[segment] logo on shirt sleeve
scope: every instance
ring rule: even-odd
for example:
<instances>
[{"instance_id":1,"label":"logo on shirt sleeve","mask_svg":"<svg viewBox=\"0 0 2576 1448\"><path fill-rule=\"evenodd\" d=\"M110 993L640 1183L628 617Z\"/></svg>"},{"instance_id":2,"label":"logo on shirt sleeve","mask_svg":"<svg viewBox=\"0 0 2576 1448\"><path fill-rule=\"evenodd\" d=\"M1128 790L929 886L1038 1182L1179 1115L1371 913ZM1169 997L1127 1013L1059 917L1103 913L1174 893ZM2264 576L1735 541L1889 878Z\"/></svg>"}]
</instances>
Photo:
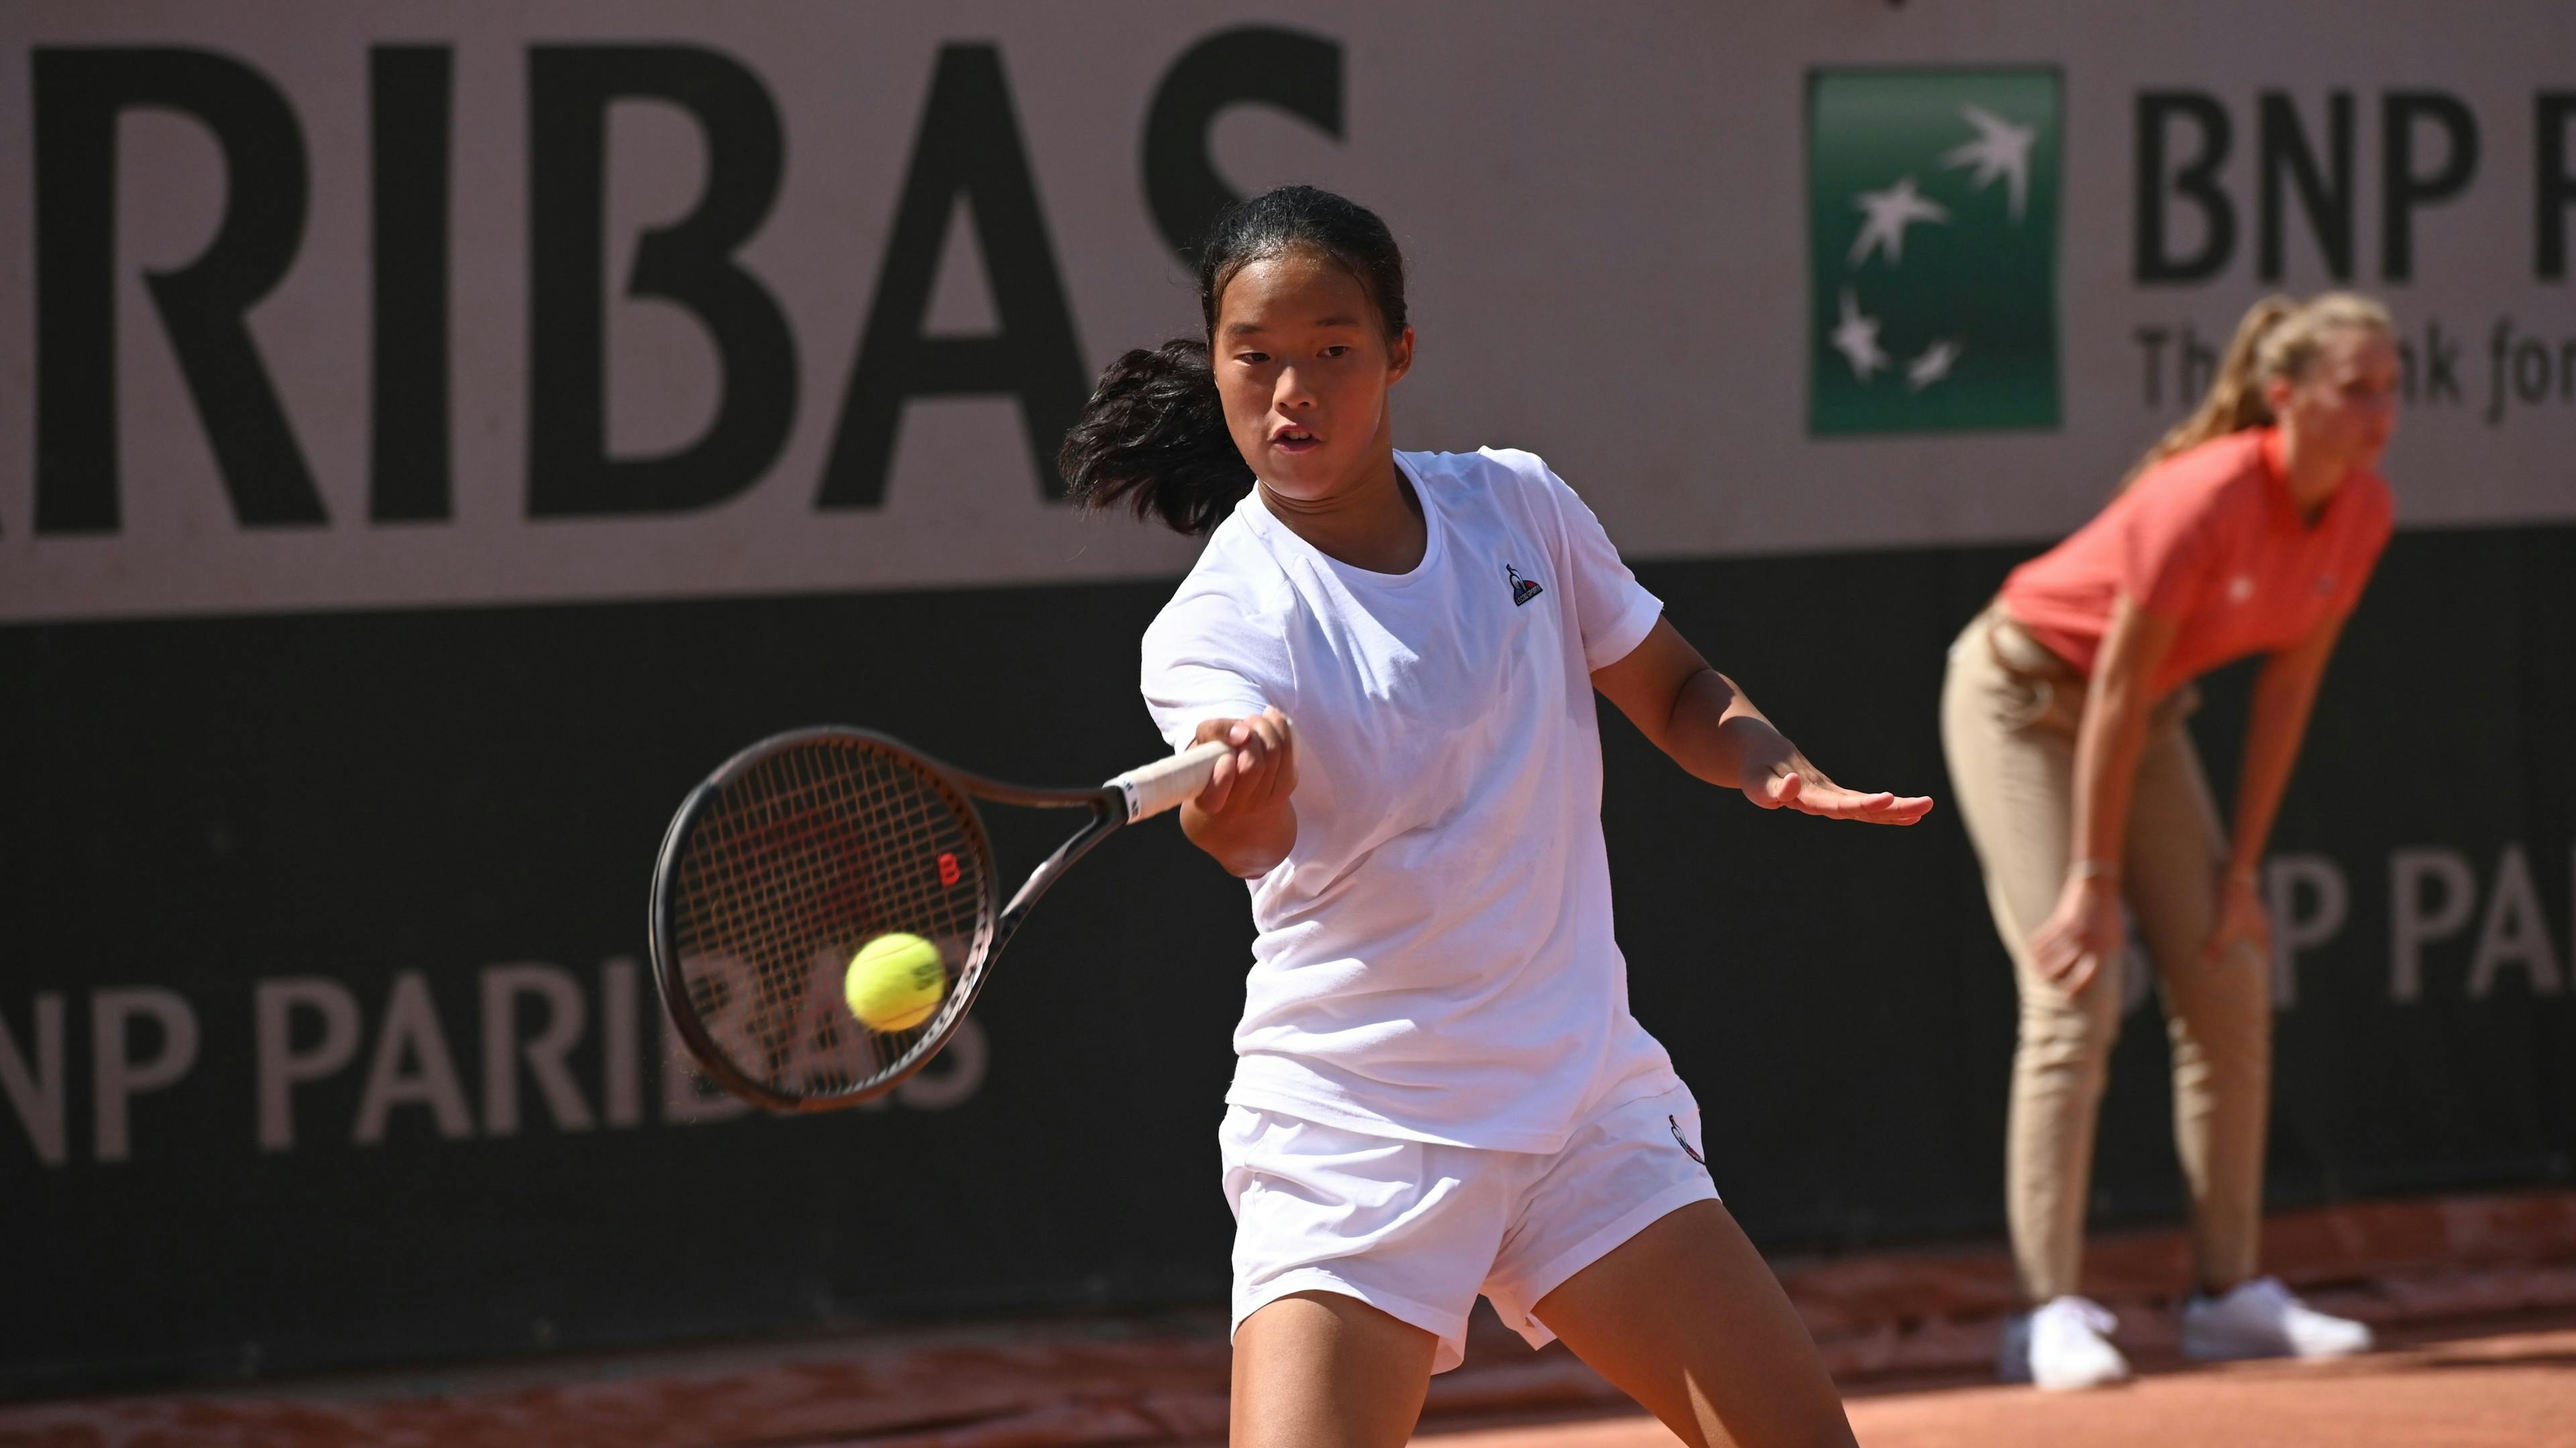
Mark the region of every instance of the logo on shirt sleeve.
<instances>
[{"instance_id":1,"label":"logo on shirt sleeve","mask_svg":"<svg viewBox=\"0 0 2576 1448\"><path fill-rule=\"evenodd\" d=\"M1544 591L1541 585L1533 580L1522 577L1512 565L1506 564L1506 573L1515 607L1524 605Z\"/></svg>"}]
</instances>

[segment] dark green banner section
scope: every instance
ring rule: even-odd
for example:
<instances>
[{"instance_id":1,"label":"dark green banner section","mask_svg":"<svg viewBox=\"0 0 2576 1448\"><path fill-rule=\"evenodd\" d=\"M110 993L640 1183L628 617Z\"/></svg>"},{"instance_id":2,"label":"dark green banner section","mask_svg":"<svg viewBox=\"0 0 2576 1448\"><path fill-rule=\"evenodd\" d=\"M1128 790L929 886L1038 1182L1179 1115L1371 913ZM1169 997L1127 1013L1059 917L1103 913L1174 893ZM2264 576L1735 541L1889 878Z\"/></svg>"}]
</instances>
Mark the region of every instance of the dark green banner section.
<instances>
[{"instance_id":1,"label":"dark green banner section","mask_svg":"<svg viewBox=\"0 0 2576 1448\"><path fill-rule=\"evenodd\" d=\"M1136 641L1170 584L18 628L0 631L0 788L9 802L0 983L0 1389L17 1394L402 1359L507 1353L1048 1305L1130 1305L1221 1297L1229 1236L1213 1146L1249 932L1244 893L1162 825L1117 838L1058 887L1010 950L960 1047L882 1109L784 1121L730 1114L671 1071L642 954L647 875L662 826L687 786L742 743L785 726L836 720L875 726L969 767L1040 783L1092 781L1159 751L1132 689ZM2276 841L2270 880L2284 946L2272 1201L2569 1181L2576 1150L2575 772L2576 528L2412 534L2398 538L2335 666ZM1636 1005L1707 1105L1709 1158L1728 1199L1763 1246L1790 1251L1996 1235L2012 990L1955 815L1894 832L1767 814L1690 780L1613 722L1605 809ZM1945 795L1933 712L1945 647L2022 549L1657 564L1639 570L1684 630L1842 781ZM2141 1001L2114 1070L2097 1177L2097 1221L2162 1220L2178 1209L2154 1004ZM2220 678L2197 725L2223 799L2242 722L2243 674ZM1032 864L1061 822L996 812L1005 872Z\"/></svg>"},{"instance_id":2,"label":"dark green banner section","mask_svg":"<svg viewBox=\"0 0 2576 1448\"><path fill-rule=\"evenodd\" d=\"M2052 67L1974 69L1839 69L1811 72L1808 85L1807 198L1810 257L1810 433L1821 435L1902 431L2053 428L2060 422L2055 284L2060 205L2060 74Z\"/></svg>"}]
</instances>

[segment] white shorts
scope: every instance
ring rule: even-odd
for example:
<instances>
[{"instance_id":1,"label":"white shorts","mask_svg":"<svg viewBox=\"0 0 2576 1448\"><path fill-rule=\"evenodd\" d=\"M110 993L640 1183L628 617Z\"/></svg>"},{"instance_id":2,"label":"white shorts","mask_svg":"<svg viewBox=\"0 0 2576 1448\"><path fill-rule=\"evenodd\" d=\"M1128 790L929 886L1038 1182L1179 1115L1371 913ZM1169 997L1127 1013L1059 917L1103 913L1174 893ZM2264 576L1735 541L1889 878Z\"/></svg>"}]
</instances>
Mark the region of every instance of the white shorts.
<instances>
[{"instance_id":1,"label":"white shorts","mask_svg":"<svg viewBox=\"0 0 2576 1448\"><path fill-rule=\"evenodd\" d=\"M1686 1088L1610 1106L1582 1122L1556 1154L1506 1152L1374 1136L1255 1107L1231 1106L1219 1129L1225 1192L1238 1224L1233 1255L1233 1328L1259 1308L1287 1294L1320 1290L1351 1296L1438 1337L1434 1373L1460 1365L1469 1310L1480 1291L1534 1348L1556 1336L1533 1315L1538 1300L1660 1218L1685 1205L1719 1197L1701 1156L1700 1111Z\"/></svg>"}]
</instances>

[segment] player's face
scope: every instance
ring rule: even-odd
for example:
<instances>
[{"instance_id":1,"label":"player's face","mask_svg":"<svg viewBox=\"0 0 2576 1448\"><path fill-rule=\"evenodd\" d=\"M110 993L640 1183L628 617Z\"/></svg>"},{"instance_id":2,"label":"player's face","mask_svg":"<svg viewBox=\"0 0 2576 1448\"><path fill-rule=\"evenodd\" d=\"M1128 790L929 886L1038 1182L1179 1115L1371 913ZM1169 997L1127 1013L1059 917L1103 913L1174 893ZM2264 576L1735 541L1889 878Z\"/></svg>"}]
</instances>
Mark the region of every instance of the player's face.
<instances>
[{"instance_id":1,"label":"player's face","mask_svg":"<svg viewBox=\"0 0 2576 1448\"><path fill-rule=\"evenodd\" d=\"M2355 469L2374 469L2394 429L2400 364L2391 338L2373 327L2339 327L2322 335L2319 352L2305 374L2288 384L2275 403L2276 412L2299 439L2301 447Z\"/></svg>"},{"instance_id":2,"label":"player's face","mask_svg":"<svg viewBox=\"0 0 2576 1448\"><path fill-rule=\"evenodd\" d=\"M1389 341L1379 312L1356 278L1330 257L1293 251L1251 263L1232 276L1222 295L1210 355L1230 434L1249 467L1272 491L1303 501L1322 501L1365 482L1382 468L1392 440L1386 392L1409 366L1411 330Z\"/></svg>"}]
</instances>

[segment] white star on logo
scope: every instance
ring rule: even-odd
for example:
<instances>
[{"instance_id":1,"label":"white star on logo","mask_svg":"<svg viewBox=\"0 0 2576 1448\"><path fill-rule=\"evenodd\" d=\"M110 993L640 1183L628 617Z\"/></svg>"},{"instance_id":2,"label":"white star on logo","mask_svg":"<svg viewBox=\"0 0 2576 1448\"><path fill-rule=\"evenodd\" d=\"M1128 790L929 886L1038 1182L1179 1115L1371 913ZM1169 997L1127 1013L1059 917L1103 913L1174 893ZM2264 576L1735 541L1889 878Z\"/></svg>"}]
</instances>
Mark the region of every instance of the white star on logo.
<instances>
[{"instance_id":1,"label":"white star on logo","mask_svg":"<svg viewBox=\"0 0 2576 1448\"><path fill-rule=\"evenodd\" d=\"M1868 217L1856 239L1847 263L1857 268L1873 250L1883 246L1891 265L1900 264L1904 227L1915 221L1946 223L1950 216L1944 207L1917 194L1914 178L1908 175L1886 191L1857 193L1855 203Z\"/></svg>"},{"instance_id":2,"label":"white star on logo","mask_svg":"<svg viewBox=\"0 0 2576 1448\"><path fill-rule=\"evenodd\" d=\"M1889 359L1877 343L1879 319L1861 316L1853 291L1845 286L1840 297L1841 319L1830 338L1831 345L1849 360L1857 380L1866 382L1874 371L1889 365Z\"/></svg>"},{"instance_id":3,"label":"white star on logo","mask_svg":"<svg viewBox=\"0 0 2576 1448\"><path fill-rule=\"evenodd\" d=\"M1958 341L1945 339L1934 342L1908 364L1906 372L1908 391L1918 391L1948 376L1952 366L1964 349Z\"/></svg>"},{"instance_id":4,"label":"white star on logo","mask_svg":"<svg viewBox=\"0 0 2576 1448\"><path fill-rule=\"evenodd\" d=\"M1982 191L2000 176L2007 182L2009 214L2017 223L2023 216L2028 178L2029 155L2036 136L2036 127L2016 125L1977 106L1962 106L1961 115L1978 133L1977 138L1946 152L1941 159L1947 167L1975 166L1970 183Z\"/></svg>"}]
</instances>

